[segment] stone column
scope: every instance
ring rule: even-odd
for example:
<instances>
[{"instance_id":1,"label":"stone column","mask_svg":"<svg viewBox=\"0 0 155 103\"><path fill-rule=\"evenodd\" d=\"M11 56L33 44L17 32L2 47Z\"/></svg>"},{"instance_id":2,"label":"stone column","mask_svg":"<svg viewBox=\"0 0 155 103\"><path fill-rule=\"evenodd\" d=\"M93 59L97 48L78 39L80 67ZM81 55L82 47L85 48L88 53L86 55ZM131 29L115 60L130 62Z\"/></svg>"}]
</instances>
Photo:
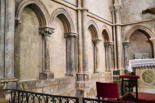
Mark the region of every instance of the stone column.
<instances>
[{"instance_id":1,"label":"stone column","mask_svg":"<svg viewBox=\"0 0 155 103\"><path fill-rule=\"evenodd\" d=\"M41 73L39 74L39 78L42 79L54 78L53 72L52 74L50 71L50 58L49 51L49 47L50 43L49 45L49 40L50 34L51 36L54 31L54 29L49 27L41 27L39 28L39 32L42 36L43 40L43 67Z\"/></svg>"},{"instance_id":2,"label":"stone column","mask_svg":"<svg viewBox=\"0 0 155 103\"><path fill-rule=\"evenodd\" d=\"M99 72L98 64L99 56L99 48L98 43L102 40L96 39L94 41L93 39L94 49L94 72L97 73Z\"/></svg>"},{"instance_id":3,"label":"stone column","mask_svg":"<svg viewBox=\"0 0 155 103\"><path fill-rule=\"evenodd\" d=\"M113 47L113 59L112 57L113 61L114 70L113 71L117 70L116 71L118 70L117 65L118 65L117 62L117 48L116 50L117 46L116 44L117 44L116 36L117 38L116 33L116 26L112 26L112 30L113 42L114 46ZM115 12L114 1L110 8L112 16L112 23L115 24L116 24L116 18L115 20L116 17Z\"/></svg>"},{"instance_id":4,"label":"stone column","mask_svg":"<svg viewBox=\"0 0 155 103\"><path fill-rule=\"evenodd\" d=\"M5 11L6 9L5 14L5 48L4 52L5 50L4 56L5 54L5 66L4 64L5 72L5 78L8 79L14 78L14 35L15 19L15 0L4 0L5 2L5 9L6 7Z\"/></svg>"},{"instance_id":5,"label":"stone column","mask_svg":"<svg viewBox=\"0 0 155 103\"><path fill-rule=\"evenodd\" d=\"M87 0L78 0L78 8L77 12L78 18L77 17L78 25L78 35L79 33L78 38L78 46L79 46L78 50L79 48L78 53L79 54L78 57L79 55L78 62L79 66L78 66L79 68L77 76L77 81L81 82L89 80L88 79L88 59L87 61L88 57L87 59L86 46L87 44L85 39L88 37L86 37L87 23L87 14L88 10L86 9L85 8L85 1Z\"/></svg>"},{"instance_id":6,"label":"stone column","mask_svg":"<svg viewBox=\"0 0 155 103\"><path fill-rule=\"evenodd\" d=\"M5 32L4 34L5 30L4 32L5 28L4 30L5 22L5 0L1 0L0 3L0 69L1 67L0 72L0 79L3 79L4 77L4 59L5 61L4 56L5 58L4 53L4 46L5 48L4 43L4 36Z\"/></svg>"},{"instance_id":7,"label":"stone column","mask_svg":"<svg viewBox=\"0 0 155 103\"><path fill-rule=\"evenodd\" d=\"M2 46L3 44L3 47L0 48L0 52L2 51L3 54L2 55L1 53L2 57L0 57L2 61L0 61L1 66L4 66L1 68L0 69L3 70L2 77L3 75L3 80L0 81L2 84L3 82L3 89L14 89L18 86L16 85L17 79L15 79L14 74L14 33L15 29L14 31L15 25L15 0L1 0L0 3L1 7L0 5L1 13L1 18L0 16L1 20L0 22L1 26L0 27L2 31L1 30L1 34L0 34L2 38L0 38L2 40L0 40L2 44L0 44ZM0 88L1 89L1 86ZM1 93L1 90L0 91Z\"/></svg>"},{"instance_id":8,"label":"stone column","mask_svg":"<svg viewBox=\"0 0 155 103\"><path fill-rule=\"evenodd\" d=\"M112 42L106 42L104 43L105 49L105 53L106 67L106 72L110 72L112 67L112 50L111 52L112 46Z\"/></svg>"},{"instance_id":9,"label":"stone column","mask_svg":"<svg viewBox=\"0 0 155 103\"><path fill-rule=\"evenodd\" d=\"M155 59L155 38L150 38L151 43L152 41L153 49L153 56Z\"/></svg>"},{"instance_id":10,"label":"stone column","mask_svg":"<svg viewBox=\"0 0 155 103\"><path fill-rule=\"evenodd\" d=\"M75 53L74 55L75 51L74 52L75 48L74 45L75 47L75 43L76 33L65 33L66 43L66 53L67 51L66 56L66 60L67 58L66 63L67 68L66 73L67 76L74 76L75 74Z\"/></svg>"},{"instance_id":11,"label":"stone column","mask_svg":"<svg viewBox=\"0 0 155 103\"><path fill-rule=\"evenodd\" d=\"M118 54L117 59L118 57L117 61L118 65L118 69L120 70L120 74L123 74L124 72L123 66L122 63L123 65L122 58L123 54L122 56L123 53L122 48L122 29L121 31L122 27L119 25L117 25L116 27L117 33L116 31L117 38L116 36L117 40L117 45L116 43L117 47L117 56ZM115 9L116 20L116 24L121 24L121 11L120 13L121 7L121 1L120 0L116 0L114 5Z\"/></svg>"},{"instance_id":12,"label":"stone column","mask_svg":"<svg viewBox=\"0 0 155 103\"><path fill-rule=\"evenodd\" d=\"M86 51L87 51L86 47L87 47L86 37L87 38L86 32L87 28L86 29L87 25L87 14L88 10L84 8L82 10L83 17L82 15L83 22L82 20L83 23L82 28L83 32L82 36L83 34L83 71L87 76L88 72L88 55ZM84 2L85 0L82 1Z\"/></svg>"},{"instance_id":13,"label":"stone column","mask_svg":"<svg viewBox=\"0 0 155 103\"><path fill-rule=\"evenodd\" d=\"M86 0L77 0L78 5L77 14L78 18L77 16L77 20L78 28L77 26L78 34L79 34L78 37L78 66L79 68L76 79L77 79L76 82L76 88L77 90L76 95L80 97L82 97L86 95L85 88L89 87L88 86L88 83L87 82L89 78L88 75L88 60L86 50L87 52L86 47L87 44L85 39L88 37L86 37L87 23L87 11L89 10L85 9Z\"/></svg>"},{"instance_id":14,"label":"stone column","mask_svg":"<svg viewBox=\"0 0 155 103\"><path fill-rule=\"evenodd\" d=\"M124 56L124 66L126 72L128 65L128 52L129 42L123 42L123 46Z\"/></svg>"}]
</instances>

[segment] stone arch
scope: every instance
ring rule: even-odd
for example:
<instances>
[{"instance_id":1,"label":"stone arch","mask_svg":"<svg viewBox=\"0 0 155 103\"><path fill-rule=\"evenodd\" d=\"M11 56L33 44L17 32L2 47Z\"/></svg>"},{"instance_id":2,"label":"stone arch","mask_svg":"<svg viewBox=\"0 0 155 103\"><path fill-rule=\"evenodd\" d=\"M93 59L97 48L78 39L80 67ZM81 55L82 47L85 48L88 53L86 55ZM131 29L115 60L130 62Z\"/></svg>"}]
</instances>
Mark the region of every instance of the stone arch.
<instances>
[{"instance_id":1,"label":"stone arch","mask_svg":"<svg viewBox=\"0 0 155 103\"><path fill-rule=\"evenodd\" d=\"M52 24L56 17L57 17L63 22L64 28L66 33L70 32L74 32L75 30L74 25L72 19L70 15L70 14L67 12L68 11L63 8L59 8L55 10L52 14L50 18L50 20L51 26Z\"/></svg>"},{"instance_id":2,"label":"stone arch","mask_svg":"<svg viewBox=\"0 0 155 103\"><path fill-rule=\"evenodd\" d=\"M33 0L31 1L25 0L21 2L20 2L16 10L16 20L20 20L16 23L20 23L16 25L15 34L15 44L14 42L15 48L15 67L16 69L15 74L18 78L22 80L31 79L31 78L35 79L39 78L39 73L43 68L43 63L44 59L43 58L44 54L43 50L45 49L44 42L45 41L43 37L43 36L39 35L39 30L40 26L46 26L47 24L47 15L49 14L45 14L46 12L45 8L43 8L43 4L40 3L39 0ZM32 70L36 71L32 73L31 70ZM24 71L27 70L27 72ZM34 60L35 58L35 62ZM20 22L21 20L21 23ZM27 69L28 68L30 69Z\"/></svg>"},{"instance_id":3,"label":"stone arch","mask_svg":"<svg viewBox=\"0 0 155 103\"><path fill-rule=\"evenodd\" d=\"M98 54L99 50L98 43L99 41L98 36L99 30L97 24L96 25L95 21L91 20L89 22L88 20L87 27L88 30L90 35L87 35L88 39L89 37L88 42L89 42L88 45L88 52L89 52L91 56L89 57L89 61L87 61L91 64L89 64L89 68L93 68L94 69L89 69L89 72L92 73L97 73L98 71L98 65L97 61L98 63L98 59L99 57L98 56L99 52ZM89 38L90 37L92 38Z\"/></svg>"},{"instance_id":4,"label":"stone arch","mask_svg":"<svg viewBox=\"0 0 155 103\"><path fill-rule=\"evenodd\" d=\"M21 15L25 7L30 6L31 9L34 10L38 17L40 21L40 25L43 26L47 25L50 17L49 13L44 5L41 1L37 0L25 0L21 2L18 6L16 10L16 20L20 23L21 22L20 17L21 19Z\"/></svg>"},{"instance_id":5,"label":"stone arch","mask_svg":"<svg viewBox=\"0 0 155 103\"><path fill-rule=\"evenodd\" d=\"M108 39L108 42L112 42L112 36L108 28L106 28L108 27L104 25L102 28L103 28L102 31L102 36ZM106 35L103 35L104 31Z\"/></svg>"},{"instance_id":6,"label":"stone arch","mask_svg":"<svg viewBox=\"0 0 155 103\"><path fill-rule=\"evenodd\" d=\"M144 26L140 25L135 25L137 26L134 26L125 33L125 40L123 40L129 42L130 40L130 38L135 31L139 30L143 32L144 32L144 35L145 33L148 38L153 38L154 36L153 37L153 32L148 28Z\"/></svg>"},{"instance_id":7,"label":"stone arch","mask_svg":"<svg viewBox=\"0 0 155 103\"><path fill-rule=\"evenodd\" d=\"M98 35L99 31L98 27L95 21L91 20L88 22L88 27L87 28L92 32L92 36L91 34L93 40L98 39Z\"/></svg>"},{"instance_id":8,"label":"stone arch","mask_svg":"<svg viewBox=\"0 0 155 103\"><path fill-rule=\"evenodd\" d=\"M132 26L129 30L125 32L125 36L123 44L124 58L124 66L127 70L128 63L130 59L136 59L151 58L153 57L153 45L150 39L153 38L153 32L148 28L144 26L140 25L134 25L136 26Z\"/></svg>"}]
</instances>

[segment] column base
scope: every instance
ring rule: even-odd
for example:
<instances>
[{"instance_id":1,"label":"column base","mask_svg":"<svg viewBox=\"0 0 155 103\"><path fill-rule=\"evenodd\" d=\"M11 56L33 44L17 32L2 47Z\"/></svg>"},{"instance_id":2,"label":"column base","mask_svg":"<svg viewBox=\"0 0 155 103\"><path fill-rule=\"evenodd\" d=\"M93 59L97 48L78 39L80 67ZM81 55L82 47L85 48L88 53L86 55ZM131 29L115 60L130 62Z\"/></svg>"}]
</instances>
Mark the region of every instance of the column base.
<instances>
[{"instance_id":1,"label":"column base","mask_svg":"<svg viewBox=\"0 0 155 103\"><path fill-rule=\"evenodd\" d=\"M18 88L18 84L16 83L18 83L18 79L14 78L5 78L7 79L0 80L1 84L0 82L0 98L6 98L10 92L6 90L11 89L17 89Z\"/></svg>"},{"instance_id":2,"label":"column base","mask_svg":"<svg viewBox=\"0 0 155 103\"><path fill-rule=\"evenodd\" d=\"M79 81L88 81L89 80L89 76L88 73L77 73L76 76L76 80Z\"/></svg>"},{"instance_id":3,"label":"column base","mask_svg":"<svg viewBox=\"0 0 155 103\"><path fill-rule=\"evenodd\" d=\"M120 77L119 79L120 74L120 70L113 70L113 81L119 81Z\"/></svg>"},{"instance_id":4,"label":"column base","mask_svg":"<svg viewBox=\"0 0 155 103\"><path fill-rule=\"evenodd\" d=\"M89 81L88 83L89 79L89 75L85 73L80 73L76 74L76 96L79 97L86 97L86 92L87 90L85 89L89 88Z\"/></svg>"},{"instance_id":5,"label":"column base","mask_svg":"<svg viewBox=\"0 0 155 103\"><path fill-rule=\"evenodd\" d=\"M39 79L41 80L52 79L54 78L54 74L51 72L41 72L39 75Z\"/></svg>"},{"instance_id":6,"label":"column base","mask_svg":"<svg viewBox=\"0 0 155 103\"><path fill-rule=\"evenodd\" d=\"M125 73L124 69L120 69L120 75L124 75Z\"/></svg>"}]
</instances>

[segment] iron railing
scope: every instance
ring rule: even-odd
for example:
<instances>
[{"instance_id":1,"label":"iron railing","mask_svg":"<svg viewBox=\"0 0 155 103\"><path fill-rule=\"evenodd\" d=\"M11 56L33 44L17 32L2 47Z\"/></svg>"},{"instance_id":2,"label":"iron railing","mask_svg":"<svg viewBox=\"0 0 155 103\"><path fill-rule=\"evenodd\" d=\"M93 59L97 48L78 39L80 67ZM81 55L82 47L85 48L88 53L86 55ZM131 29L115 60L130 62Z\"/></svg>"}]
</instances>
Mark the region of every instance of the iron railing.
<instances>
[{"instance_id":1,"label":"iron railing","mask_svg":"<svg viewBox=\"0 0 155 103\"><path fill-rule=\"evenodd\" d=\"M77 97L65 96L53 95L41 93L32 92L20 90L12 89L7 89L7 91L9 91L11 96L9 102L10 103L121 103L116 101L115 102L107 101L99 99L87 98L82 98L82 99Z\"/></svg>"},{"instance_id":2,"label":"iron railing","mask_svg":"<svg viewBox=\"0 0 155 103\"><path fill-rule=\"evenodd\" d=\"M11 97L9 101L9 103L79 103L79 98L76 97L64 96L53 95L40 93L32 92L20 90L10 90L11 92Z\"/></svg>"}]
</instances>

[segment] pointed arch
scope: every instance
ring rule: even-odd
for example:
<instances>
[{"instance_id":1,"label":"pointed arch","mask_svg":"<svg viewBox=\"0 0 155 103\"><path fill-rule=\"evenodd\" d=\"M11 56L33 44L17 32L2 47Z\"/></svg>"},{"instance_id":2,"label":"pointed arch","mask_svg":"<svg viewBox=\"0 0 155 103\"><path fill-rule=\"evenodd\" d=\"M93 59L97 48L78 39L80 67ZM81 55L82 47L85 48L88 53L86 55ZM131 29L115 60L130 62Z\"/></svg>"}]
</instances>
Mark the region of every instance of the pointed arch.
<instances>
[{"instance_id":1,"label":"pointed arch","mask_svg":"<svg viewBox=\"0 0 155 103\"><path fill-rule=\"evenodd\" d=\"M134 26L131 28L126 32L125 33L125 40L123 40L129 42L130 40L130 38L134 32L138 30L144 32L142 33L147 34L145 35L149 38L153 38L154 36L153 37L153 32L148 28L144 26L140 25L135 25L137 26Z\"/></svg>"},{"instance_id":2,"label":"pointed arch","mask_svg":"<svg viewBox=\"0 0 155 103\"><path fill-rule=\"evenodd\" d=\"M102 34L103 38L107 40L108 42L112 42L112 36L107 26L105 24L102 28Z\"/></svg>"},{"instance_id":3,"label":"pointed arch","mask_svg":"<svg viewBox=\"0 0 155 103\"><path fill-rule=\"evenodd\" d=\"M64 26L65 30L66 33L71 32L75 32L74 24L73 23L72 19L70 15L67 11L68 10L66 10L63 8L59 8L55 10L52 14L50 18L50 22L52 26L53 22L57 16L60 20L61 20Z\"/></svg>"},{"instance_id":4,"label":"pointed arch","mask_svg":"<svg viewBox=\"0 0 155 103\"><path fill-rule=\"evenodd\" d=\"M95 21L91 20L88 22L88 29L92 32L92 36L91 34L93 40L98 39L98 35L99 31L98 27Z\"/></svg>"},{"instance_id":5,"label":"pointed arch","mask_svg":"<svg viewBox=\"0 0 155 103\"><path fill-rule=\"evenodd\" d=\"M34 10L34 11L37 15L39 19L40 23L41 26L46 25L47 25L48 21L50 17L49 13L44 5L41 1L37 0L23 0L18 6L16 10L16 19L18 22L22 22L20 20L22 12L23 12L24 8L28 6L33 10Z\"/></svg>"}]
</instances>

